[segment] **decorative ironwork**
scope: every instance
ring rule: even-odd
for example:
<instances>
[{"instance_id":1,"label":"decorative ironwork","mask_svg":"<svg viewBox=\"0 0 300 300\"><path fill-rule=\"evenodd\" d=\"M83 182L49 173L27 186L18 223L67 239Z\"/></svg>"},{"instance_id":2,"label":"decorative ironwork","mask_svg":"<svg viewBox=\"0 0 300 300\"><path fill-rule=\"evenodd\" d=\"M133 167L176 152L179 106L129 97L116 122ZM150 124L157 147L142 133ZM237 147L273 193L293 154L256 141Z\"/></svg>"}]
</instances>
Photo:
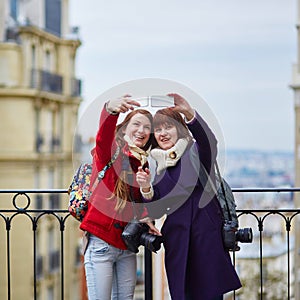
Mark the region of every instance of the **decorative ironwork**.
<instances>
[{"instance_id":1,"label":"decorative ironwork","mask_svg":"<svg viewBox=\"0 0 300 300\"><path fill-rule=\"evenodd\" d=\"M37 281L43 277L43 273L47 268L53 271L58 270L60 275L60 291L61 299L64 299L64 234L66 225L66 221L70 216L67 209L56 209L57 202L61 199L60 195L68 193L66 189L38 189L29 189L27 190L0 190L0 194L8 195L11 199L12 208L8 209L0 207L0 220L4 221L6 234L6 250L7 256L6 260L7 270L7 299L11 300L11 231L14 219L19 215L23 215L31 221L33 238L33 291L34 299L38 299L37 290ZM266 221L272 216L276 215L284 222L286 239L286 263L287 267L286 290L286 294L285 299L292 299L291 286L292 286L291 277L292 268L291 263L291 231L293 228L295 218L300 214L300 209L237 209L239 220L246 216L250 216L257 223L257 240L256 244L259 255L258 259L259 263L259 282L260 284L259 299L263 299L264 295L265 276L263 262L265 258L263 255L264 243L264 238L266 238L265 225ZM59 227L60 235L60 242L59 249L52 249L48 252L49 257L42 256L37 249L37 242L39 231L39 225L43 217L48 215L54 217ZM148 300L152 299L152 268L151 253L147 253L147 249L145 249L145 299ZM233 189L233 193L293 193L300 192L300 188L266 188L248 189L243 188L241 189ZM75 265L80 259L80 255L77 246L74 250L76 260ZM233 254L233 260L235 264L238 259L239 252ZM51 200L53 205L46 205L46 199L53 199ZM49 197L43 196L48 193ZM29 196L34 193L34 197ZM233 299L238 299L235 295ZM43 200L43 206L40 204ZM49 208L43 209L44 206ZM36 206L36 209L31 208ZM248 247L247 245L242 247Z\"/></svg>"}]
</instances>

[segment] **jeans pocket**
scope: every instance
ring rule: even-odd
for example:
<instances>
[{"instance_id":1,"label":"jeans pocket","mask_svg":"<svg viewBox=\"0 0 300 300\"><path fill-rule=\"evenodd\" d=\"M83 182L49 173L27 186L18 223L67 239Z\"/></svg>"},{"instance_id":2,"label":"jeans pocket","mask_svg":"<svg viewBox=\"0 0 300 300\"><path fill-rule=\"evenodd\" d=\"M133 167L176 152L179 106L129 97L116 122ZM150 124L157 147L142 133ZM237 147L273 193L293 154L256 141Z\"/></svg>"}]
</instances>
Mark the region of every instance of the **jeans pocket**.
<instances>
[{"instance_id":1,"label":"jeans pocket","mask_svg":"<svg viewBox=\"0 0 300 300\"><path fill-rule=\"evenodd\" d=\"M105 242L100 239L97 239L94 244L93 251L95 255L102 255L108 252L109 251L109 247L108 243Z\"/></svg>"}]
</instances>

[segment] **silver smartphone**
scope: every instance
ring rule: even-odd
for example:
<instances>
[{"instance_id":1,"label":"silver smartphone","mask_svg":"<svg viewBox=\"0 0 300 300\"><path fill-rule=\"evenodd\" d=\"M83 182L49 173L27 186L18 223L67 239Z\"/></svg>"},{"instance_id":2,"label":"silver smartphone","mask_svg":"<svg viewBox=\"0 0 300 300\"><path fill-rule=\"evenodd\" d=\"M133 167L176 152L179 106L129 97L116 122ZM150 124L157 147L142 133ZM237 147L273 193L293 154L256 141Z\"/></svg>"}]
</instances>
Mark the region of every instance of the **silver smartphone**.
<instances>
[{"instance_id":1,"label":"silver smartphone","mask_svg":"<svg viewBox=\"0 0 300 300\"><path fill-rule=\"evenodd\" d=\"M135 98L135 100L139 102L141 107L167 107L174 106L174 97L165 95L155 95L151 96L148 96Z\"/></svg>"},{"instance_id":2,"label":"silver smartphone","mask_svg":"<svg viewBox=\"0 0 300 300\"><path fill-rule=\"evenodd\" d=\"M174 106L174 97L165 95L154 95L149 97L150 98L149 101L151 106L154 107L167 107Z\"/></svg>"}]
</instances>

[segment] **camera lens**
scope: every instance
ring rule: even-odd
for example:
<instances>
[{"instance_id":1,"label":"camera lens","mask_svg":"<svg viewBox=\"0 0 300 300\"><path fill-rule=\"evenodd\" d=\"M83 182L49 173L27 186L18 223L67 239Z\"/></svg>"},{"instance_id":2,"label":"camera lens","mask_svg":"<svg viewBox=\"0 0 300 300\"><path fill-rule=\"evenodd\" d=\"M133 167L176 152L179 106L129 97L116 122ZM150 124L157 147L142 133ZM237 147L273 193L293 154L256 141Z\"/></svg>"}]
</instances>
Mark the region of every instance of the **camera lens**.
<instances>
[{"instance_id":1,"label":"camera lens","mask_svg":"<svg viewBox=\"0 0 300 300\"><path fill-rule=\"evenodd\" d=\"M156 252L161 248L162 238L161 236L151 234L147 233L143 233L140 238L140 243L147 248L153 252Z\"/></svg>"},{"instance_id":2,"label":"camera lens","mask_svg":"<svg viewBox=\"0 0 300 300\"><path fill-rule=\"evenodd\" d=\"M252 230L251 228L244 228L237 230L236 235L236 240L242 243L251 243L253 239L253 235Z\"/></svg>"},{"instance_id":3,"label":"camera lens","mask_svg":"<svg viewBox=\"0 0 300 300\"><path fill-rule=\"evenodd\" d=\"M122 233L122 237L128 249L129 250L135 253L138 253L138 249L140 245L142 245L146 247L150 250L154 252L156 252L160 249L162 241L162 237L148 233L149 227L146 223L140 223L136 220L134 219L126 225L125 229Z\"/></svg>"}]
</instances>

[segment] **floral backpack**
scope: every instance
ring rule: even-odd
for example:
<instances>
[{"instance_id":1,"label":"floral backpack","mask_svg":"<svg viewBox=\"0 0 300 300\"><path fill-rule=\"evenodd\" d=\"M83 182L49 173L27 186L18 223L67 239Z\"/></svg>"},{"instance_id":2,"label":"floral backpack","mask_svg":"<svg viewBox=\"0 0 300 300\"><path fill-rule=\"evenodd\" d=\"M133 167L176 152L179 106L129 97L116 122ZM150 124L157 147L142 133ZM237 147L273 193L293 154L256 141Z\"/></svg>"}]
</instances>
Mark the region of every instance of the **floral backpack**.
<instances>
[{"instance_id":1,"label":"floral backpack","mask_svg":"<svg viewBox=\"0 0 300 300\"><path fill-rule=\"evenodd\" d=\"M71 215L81 222L86 213L88 206L87 202L91 194L90 186L90 182L92 171L92 164L86 163L80 166L75 174L73 179L69 188L69 205L68 209Z\"/></svg>"},{"instance_id":2,"label":"floral backpack","mask_svg":"<svg viewBox=\"0 0 300 300\"><path fill-rule=\"evenodd\" d=\"M106 172L112 165L118 156L121 148L117 147L116 151L111 159L105 166L98 174L97 178L92 186L90 185L91 181L92 169L92 164L88 163L81 164L77 170L70 185L68 192L69 196L69 204L68 209L71 215L76 219L81 222L86 214L88 207L88 201L92 193L95 189L98 184L103 178Z\"/></svg>"}]
</instances>

